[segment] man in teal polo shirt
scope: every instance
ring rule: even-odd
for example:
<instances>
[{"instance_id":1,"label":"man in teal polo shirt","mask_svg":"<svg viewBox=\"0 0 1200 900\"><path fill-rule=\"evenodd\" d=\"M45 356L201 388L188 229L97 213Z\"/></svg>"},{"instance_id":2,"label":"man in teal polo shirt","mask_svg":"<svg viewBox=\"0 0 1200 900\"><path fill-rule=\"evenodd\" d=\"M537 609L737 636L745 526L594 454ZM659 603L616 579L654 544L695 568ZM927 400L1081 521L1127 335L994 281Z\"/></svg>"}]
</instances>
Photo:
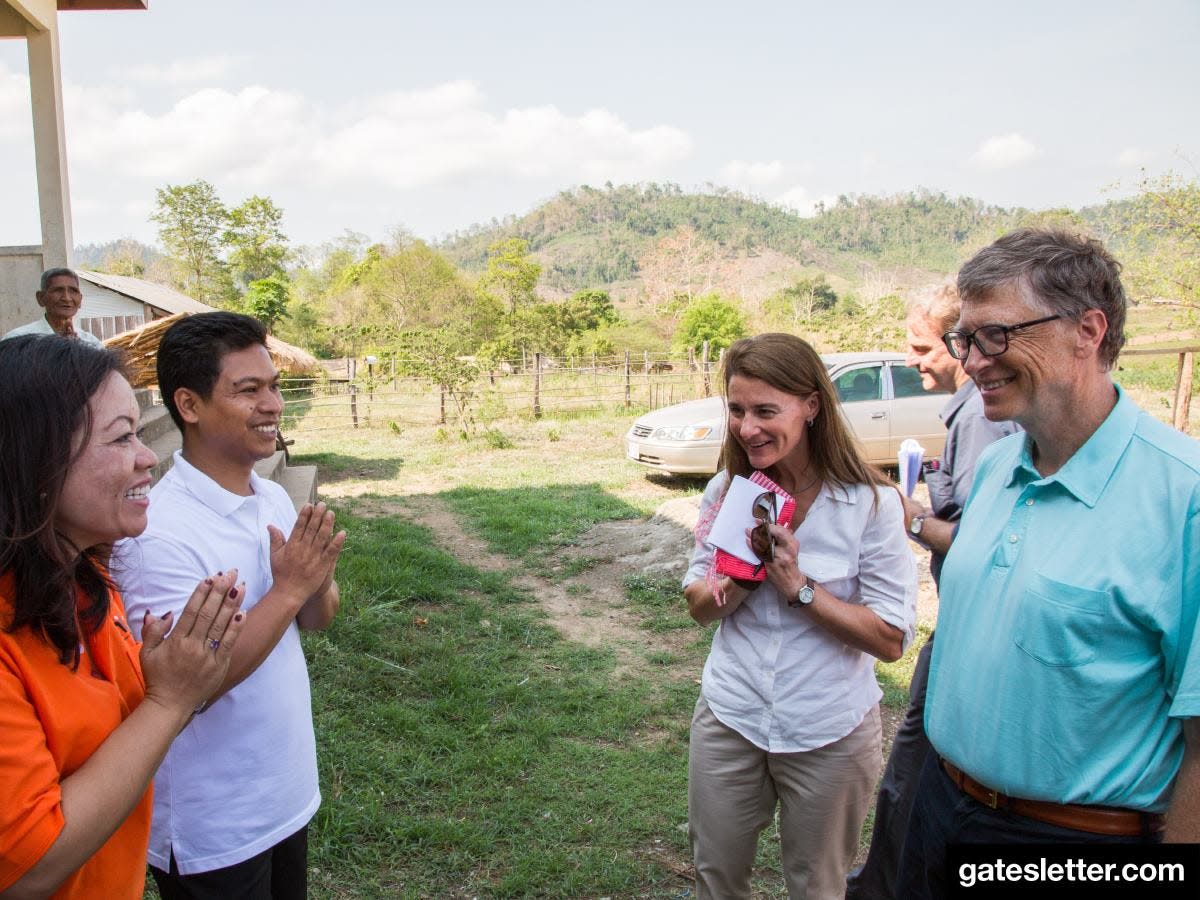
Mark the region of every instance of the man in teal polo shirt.
<instances>
[{"instance_id":1,"label":"man in teal polo shirt","mask_svg":"<svg viewBox=\"0 0 1200 900\"><path fill-rule=\"evenodd\" d=\"M1016 420L1026 431L994 443L981 457L963 518L942 572L938 641L931 660L925 727L934 750L925 766L908 833L899 894L913 899L945 896L945 847L954 843L1200 841L1200 444L1143 413L1109 376L1124 339L1125 298L1117 264L1099 242L1057 230L1021 229L977 253L958 274L962 310L958 328L944 336L948 348L978 385L989 420Z\"/></svg>"}]
</instances>

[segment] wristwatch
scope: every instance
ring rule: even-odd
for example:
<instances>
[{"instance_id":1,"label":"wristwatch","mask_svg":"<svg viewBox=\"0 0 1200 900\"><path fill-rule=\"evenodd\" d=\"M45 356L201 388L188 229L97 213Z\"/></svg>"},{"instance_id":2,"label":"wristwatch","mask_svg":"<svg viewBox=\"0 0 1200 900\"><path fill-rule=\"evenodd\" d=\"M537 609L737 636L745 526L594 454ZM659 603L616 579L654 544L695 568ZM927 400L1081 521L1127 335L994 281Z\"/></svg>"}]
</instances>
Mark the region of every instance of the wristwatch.
<instances>
[{"instance_id":1,"label":"wristwatch","mask_svg":"<svg viewBox=\"0 0 1200 900\"><path fill-rule=\"evenodd\" d=\"M806 606L812 603L814 598L814 584L809 576L804 575L804 583L798 591L795 597L788 601L789 607Z\"/></svg>"},{"instance_id":2,"label":"wristwatch","mask_svg":"<svg viewBox=\"0 0 1200 900\"><path fill-rule=\"evenodd\" d=\"M919 536L922 532L923 526L927 517L921 513L912 517L908 526L909 533L915 537Z\"/></svg>"}]
</instances>

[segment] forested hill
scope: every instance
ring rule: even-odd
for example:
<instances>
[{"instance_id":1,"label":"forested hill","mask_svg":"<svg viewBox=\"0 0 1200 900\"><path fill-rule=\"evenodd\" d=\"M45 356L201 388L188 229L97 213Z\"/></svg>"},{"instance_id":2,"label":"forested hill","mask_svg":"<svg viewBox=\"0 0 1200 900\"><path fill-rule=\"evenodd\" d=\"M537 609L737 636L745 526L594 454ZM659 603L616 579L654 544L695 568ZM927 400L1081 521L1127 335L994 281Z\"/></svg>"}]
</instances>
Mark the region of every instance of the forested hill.
<instances>
[{"instance_id":1,"label":"forested hill","mask_svg":"<svg viewBox=\"0 0 1200 900\"><path fill-rule=\"evenodd\" d=\"M865 264L940 272L950 271L961 261L967 248L977 246L1028 214L1025 210L997 208L970 198L953 198L926 191L888 197L846 196L807 219L781 207L720 188L708 193L685 193L676 185L644 184L597 189L586 186L563 193L524 216L453 234L438 248L463 269L480 272L486 265L488 246L510 237L524 238L543 265L542 285L563 292L643 280L658 251L717 255L728 259L770 251L797 267L812 266L849 275Z\"/></svg>"}]
</instances>

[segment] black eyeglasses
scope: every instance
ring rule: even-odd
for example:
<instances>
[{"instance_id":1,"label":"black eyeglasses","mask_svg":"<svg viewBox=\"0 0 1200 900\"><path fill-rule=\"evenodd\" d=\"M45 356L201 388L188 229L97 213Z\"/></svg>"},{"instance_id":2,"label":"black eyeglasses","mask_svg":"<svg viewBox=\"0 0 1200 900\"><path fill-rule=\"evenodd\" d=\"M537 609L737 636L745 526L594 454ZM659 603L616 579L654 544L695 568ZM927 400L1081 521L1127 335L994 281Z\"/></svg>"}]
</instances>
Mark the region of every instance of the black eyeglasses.
<instances>
[{"instance_id":1,"label":"black eyeglasses","mask_svg":"<svg viewBox=\"0 0 1200 900\"><path fill-rule=\"evenodd\" d=\"M1008 334L1027 328L1060 319L1061 315L1056 314L1038 319L1010 325L990 324L982 326L972 332L956 330L946 332L942 337L944 343L951 356L960 361L966 361L973 342L983 356L992 357L1000 355L1008 350Z\"/></svg>"}]
</instances>

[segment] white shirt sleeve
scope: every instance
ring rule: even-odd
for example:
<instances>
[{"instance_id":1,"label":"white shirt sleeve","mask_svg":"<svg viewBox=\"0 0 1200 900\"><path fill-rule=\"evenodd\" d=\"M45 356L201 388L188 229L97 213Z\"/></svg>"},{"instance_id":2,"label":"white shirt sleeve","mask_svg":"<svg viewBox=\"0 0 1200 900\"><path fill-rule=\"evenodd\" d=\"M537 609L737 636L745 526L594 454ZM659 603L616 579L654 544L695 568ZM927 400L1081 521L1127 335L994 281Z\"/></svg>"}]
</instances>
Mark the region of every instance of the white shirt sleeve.
<instances>
[{"instance_id":1,"label":"white shirt sleeve","mask_svg":"<svg viewBox=\"0 0 1200 900\"><path fill-rule=\"evenodd\" d=\"M705 579L715 556L715 547L710 544L697 542L694 546L688 568L682 580L682 587L686 589L692 582ZM726 480L725 472L721 471L710 480L701 499L698 522L702 521L706 514L711 513L712 508L720 498L724 489Z\"/></svg>"},{"instance_id":2,"label":"white shirt sleeve","mask_svg":"<svg viewBox=\"0 0 1200 900\"><path fill-rule=\"evenodd\" d=\"M121 592L128 622L135 636L140 640L144 613L160 618L171 610L177 619L199 582L213 573L203 571L203 563L196 554L184 545L160 538L144 536L121 542L114 551L111 570Z\"/></svg>"},{"instance_id":3,"label":"white shirt sleeve","mask_svg":"<svg viewBox=\"0 0 1200 900\"><path fill-rule=\"evenodd\" d=\"M867 518L861 544L859 566L859 601L883 620L903 632L903 649L907 650L915 634L917 583L915 560L907 539L903 523L903 507L896 491L889 488L877 488L878 502ZM869 502L871 489L867 488L860 502Z\"/></svg>"}]
</instances>

